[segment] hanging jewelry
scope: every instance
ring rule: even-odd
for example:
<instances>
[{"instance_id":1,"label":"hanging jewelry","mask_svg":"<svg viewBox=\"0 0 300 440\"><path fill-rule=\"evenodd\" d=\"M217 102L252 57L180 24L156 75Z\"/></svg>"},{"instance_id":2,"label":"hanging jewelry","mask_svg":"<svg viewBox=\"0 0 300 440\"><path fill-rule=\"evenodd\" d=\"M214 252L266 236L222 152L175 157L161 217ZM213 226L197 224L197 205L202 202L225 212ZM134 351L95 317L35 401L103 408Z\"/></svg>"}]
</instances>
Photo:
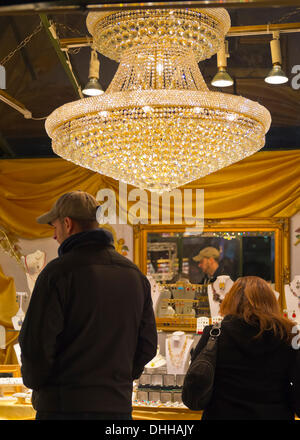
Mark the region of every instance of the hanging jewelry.
<instances>
[{"instance_id":1,"label":"hanging jewelry","mask_svg":"<svg viewBox=\"0 0 300 440\"><path fill-rule=\"evenodd\" d=\"M215 302L219 302L221 305L222 301L221 296L219 293L216 292L213 282L211 285L212 286L213 294L213 299Z\"/></svg>"},{"instance_id":2,"label":"hanging jewelry","mask_svg":"<svg viewBox=\"0 0 300 440\"><path fill-rule=\"evenodd\" d=\"M171 363L177 368L179 368L183 362L183 355L185 351L187 343L187 337L186 335L185 340L183 346L180 352L181 353L173 353L171 345L170 338L168 340L168 346L170 357Z\"/></svg>"},{"instance_id":3,"label":"hanging jewelry","mask_svg":"<svg viewBox=\"0 0 300 440\"><path fill-rule=\"evenodd\" d=\"M299 279L296 284L296 288L299 292L295 292L292 287L292 283L289 284L290 291L291 291L294 296L298 299L298 307L300 308L300 284Z\"/></svg>"}]
</instances>

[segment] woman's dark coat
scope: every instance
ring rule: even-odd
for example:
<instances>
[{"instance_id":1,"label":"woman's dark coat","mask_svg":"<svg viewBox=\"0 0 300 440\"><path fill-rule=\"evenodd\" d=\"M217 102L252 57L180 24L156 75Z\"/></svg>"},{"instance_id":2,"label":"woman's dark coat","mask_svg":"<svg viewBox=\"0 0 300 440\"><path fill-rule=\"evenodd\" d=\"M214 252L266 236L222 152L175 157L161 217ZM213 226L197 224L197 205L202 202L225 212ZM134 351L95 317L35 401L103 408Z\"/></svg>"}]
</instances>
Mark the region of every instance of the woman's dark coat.
<instances>
[{"instance_id":1,"label":"woman's dark coat","mask_svg":"<svg viewBox=\"0 0 300 440\"><path fill-rule=\"evenodd\" d=\"M241 319L228 315L223 320L219 339L217 365L216 371L213 397L209 405L203 412L202 420L221 420L227 419L244 420L248 419L257 420L285 420L294 419L295 414L300 415L300 353L289 344L274 336L273 331L265 331L262 337L254 340L254 336L258 333L258 328L248 324ZM205 345L208 339L211 326L207 326L192 356L192 360Z\"/></svg>"}]
</instances>

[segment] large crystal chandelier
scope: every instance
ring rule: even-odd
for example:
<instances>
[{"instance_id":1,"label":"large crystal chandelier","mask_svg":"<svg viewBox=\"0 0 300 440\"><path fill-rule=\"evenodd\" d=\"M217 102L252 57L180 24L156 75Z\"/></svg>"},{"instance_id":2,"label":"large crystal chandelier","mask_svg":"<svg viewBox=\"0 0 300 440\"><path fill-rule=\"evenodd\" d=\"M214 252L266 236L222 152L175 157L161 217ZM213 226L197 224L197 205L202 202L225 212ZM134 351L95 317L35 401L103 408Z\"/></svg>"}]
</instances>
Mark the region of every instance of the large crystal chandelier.
<instances>
[{"instance_id":1,"label":"large crystal chandelier","mask_svg":"<svg viewBox=\"0 0 300 440\"><path fill-rule=\"evenodd\" d=\"M108 13L89 13L87 19L87 27L93 38L94 47L104 55L121 63L107 91L99 96L87 98L63 105L52 113L46 121L46 131L52 139L52 148L58 155L79 165L141 188L159 192L172 189L204 176L249 156L263 147L266 133L270 127L271 119L269 112L259 104L239 96L209 91L197 63L210 57L218 51L230 26L230 17L225 9L212 9L139 10Z\"/></svg>"}]
</instances>

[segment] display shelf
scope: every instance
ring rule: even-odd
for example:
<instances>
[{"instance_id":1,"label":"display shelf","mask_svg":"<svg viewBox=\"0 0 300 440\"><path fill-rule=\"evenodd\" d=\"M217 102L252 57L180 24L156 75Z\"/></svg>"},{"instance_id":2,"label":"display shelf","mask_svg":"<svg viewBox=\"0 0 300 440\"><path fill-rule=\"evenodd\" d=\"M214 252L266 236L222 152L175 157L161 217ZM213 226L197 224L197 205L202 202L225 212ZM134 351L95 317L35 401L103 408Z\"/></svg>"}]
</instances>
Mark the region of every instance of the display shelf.
<instances>
[{"instance_id":1,"label":"display shelf","mask_svg":"<svg viewBox=\"0 0 300 440\"><path fill-rule=\"evenodd\" d=\"M0 396L7 394L10 390L14 390L16 392L20 392L24 390L25 386L23 385L23 381L21 376L20 365L0 365Z\"/></svg>"},{"instance_id":2,"label":"display shelf","mask_svg":"<svg viewBox=\"0 0 300 440\"><path fill-rule=\"evenodd\" d=\"M202 416L202 411L192 411L185 407L176 407L156 406L156 407L149 405L139 405L133 404L133 409L132 416L133 420L200 420Z\"/></svg>"},{"instance_id":3,"label":"display shelf","mask_svg":"<svg viewBox=\"0 0 300 440\"><path fill-rule=\"evenodd\" d=\"M157 328L158 330L169 331L174 331L179 330L191 332L195 332L196 328L196 322L197 322L196 318L186 317L180 316L176 317L172 316L173 317L156 318L156 322Z\"/></svg>"}]
</instances>

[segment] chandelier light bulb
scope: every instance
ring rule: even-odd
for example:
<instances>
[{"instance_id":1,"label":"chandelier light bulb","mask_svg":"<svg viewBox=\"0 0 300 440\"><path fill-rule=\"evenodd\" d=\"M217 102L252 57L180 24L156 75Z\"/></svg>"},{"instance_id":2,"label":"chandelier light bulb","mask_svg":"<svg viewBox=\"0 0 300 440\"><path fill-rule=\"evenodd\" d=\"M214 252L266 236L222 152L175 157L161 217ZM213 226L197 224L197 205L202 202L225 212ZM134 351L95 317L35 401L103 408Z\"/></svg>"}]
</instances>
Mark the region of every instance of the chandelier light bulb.
<instances>
[{"instance_id":1,"label":"chandelier light bulb","mask_svg":"<svg viewBox=\"0 0 300 440\"><path fill-rule=\"evenodd\" d=\"M230 27L230 16L223 8L185 9L171 9L132 10L113 12L94 12L87 15L87 27L92 36L95 49L107 57L120 63L118 69L107 90L100 96L94 96L66 104L55 110L46 120L46 131L52 139L52 148L56 154L76 164L137 187L159 193L171 190L207 175L253 154L264 146L266 133L271 123L270 113L261 105L243 97L209 90L198 67L198 63L218 53L224 46L224 38Z\"/></svg>"},{"instance_id":2,"label":"chandelier light bulb","mask_svg":"<svg viewBox=\"0 0 300 440\"><path fill-rule=\"evenodd\" d=\"M274 65L273 67L266 78L265 77L265 82L269 83L270 84L283 84L289 81L287 77L283 71L280 65Z\"/></svg>"},{"instance_id":3,"label":"chandelier light bulb","mask_svg":"<svg viewBox=\"0 0 300 440\"><path fill-rule=\"evenodd\" d=\"M230 75L228 73L226 69L227 65L227 59L229 56L228 47L228 43L229 42L226 41L222 42L221 47L217 54L217 59L218 71L211 82L211 84L215 87L225 87L232 86L234 82Z\"/></svg>"},{"instance_id":4,"label":"chandelier light bulb","mask_svg":"<svg viewBox=\"0 0 300 440\"><path fill-rule=\"evenodd\" d=\"M215 87L225 87L232 86L234 82L233 80L226 70L222 67L220 67L219 70L211 82L211 84Z\"/></svg>"},{"instance_id":5,"label":"chandelier light bulb","mask_svg":"<svg viewBox=\"0 0 300 440\"><path fill-rule=\"evenodd\" d=\"M288 79L282 69L282 61L280 43L280 35L279 31L275 31L277 32L273 32L273 38L270 42L271 54L273 67L265 79L265 82L272 84L282 84L287 83Z\"/></svg>"},{"instance_id":6,"label":"chandelier light bulb","mask_svg":"<svg viewBox=\"0 0 300 440\"><path fill-rule=\"evenodd\" d=\"M82 91L84 95L92 96L96 96L100 95L104 92L98 80L99 80L99 70L100 64L99 62L97 53L95 49L92 49L91 54L90 64L89 71L89 78L88 82Z\"/></svg>"}]
</instances>

